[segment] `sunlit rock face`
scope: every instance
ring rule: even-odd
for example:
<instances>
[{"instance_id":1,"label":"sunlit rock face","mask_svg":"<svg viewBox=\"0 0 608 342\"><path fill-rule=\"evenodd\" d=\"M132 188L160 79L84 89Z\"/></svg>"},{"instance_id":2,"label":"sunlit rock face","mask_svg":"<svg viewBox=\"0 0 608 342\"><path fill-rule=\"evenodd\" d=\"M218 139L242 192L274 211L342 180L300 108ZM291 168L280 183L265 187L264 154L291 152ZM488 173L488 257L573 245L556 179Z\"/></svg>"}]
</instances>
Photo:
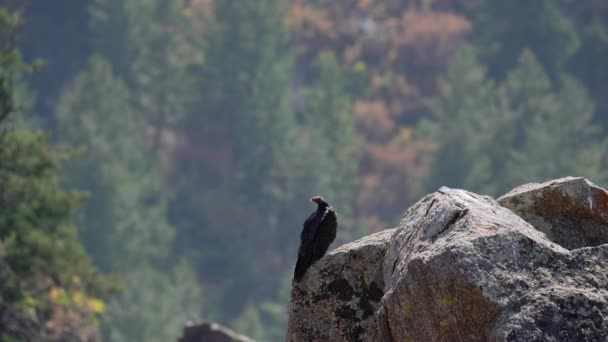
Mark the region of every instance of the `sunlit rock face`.
<instances>
[{"instance_id":1,"label":"sunlit rock face","mask_svg":"<svg viewBox=\"0 0 608 342\"><path fill-rule=\"evenodd\" d=\"M510 209L543 233L551 240L568 249L597 246L608 243L608 192L587 180L580 177L568 177L540 184L532 183L519 186L497 200L501 205Z\"/></svg>"},{"instance_id":2,"label":"sunlit rock face","mask_svg":"<svg viewBox=\"0 0 608 342\"><path fill-rule=\"evenodd\" d=\"M288 341L600 341L605 340L608 323L608 246L604 239L608 230L606 222L606 191L581 178L567 178L540 184L524 185L497 200L462 190L443 188L425 197L408 209L396 230L389 230L371 249L365 239L337 250L314 265L300 284L294 285L290 310ZM372 314L359 303L370 303Z\"/></svg>"}]
</instances>

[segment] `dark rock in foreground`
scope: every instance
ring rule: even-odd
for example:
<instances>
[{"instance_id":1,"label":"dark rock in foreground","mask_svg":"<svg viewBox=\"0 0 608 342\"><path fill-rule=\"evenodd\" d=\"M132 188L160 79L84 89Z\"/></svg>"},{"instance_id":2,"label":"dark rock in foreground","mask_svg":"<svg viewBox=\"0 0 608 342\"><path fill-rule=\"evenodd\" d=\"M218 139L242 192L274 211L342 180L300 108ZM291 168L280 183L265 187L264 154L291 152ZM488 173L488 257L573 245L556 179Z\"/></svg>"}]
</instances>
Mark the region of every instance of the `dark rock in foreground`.
<instances>
[{"instance_id":1,"label":"dark rock in foreground","mask_svg":"<svg viewBox=\"0 0 608 342\"><path fill-rule=\"evenodd\" d=\"M254 342L253 340L245 336L236 333L216 323L208 322L197 322L199 323L188 322L184 328L183 335L177 342Z\"/></svg>"},{"instance_id":2,"label":"dark rock in foreground","mask_svg":"<svg viewBox=\"0 0 608 342\"><path fill-rule=\"evenodd\" d=\"M397 230L386 233L378 244L373 235L356 243L344 246L322 259L311 268L301 283L293 287L287 341L606 341L608 337L608 245L603 238L607 233L606 191L583 179L568 178L518 188L501 198L500 203L516 211L517 215L491 198L460 190L444 188L423 198L406 212ZM370 315L359 303L369 303L374 313ZM378 289L370 292L371 278ZM379 304L374 300L380 292L383 296ZM532 222L538 229L522 219L518 215Z\"/></svg>"}]
</instances>

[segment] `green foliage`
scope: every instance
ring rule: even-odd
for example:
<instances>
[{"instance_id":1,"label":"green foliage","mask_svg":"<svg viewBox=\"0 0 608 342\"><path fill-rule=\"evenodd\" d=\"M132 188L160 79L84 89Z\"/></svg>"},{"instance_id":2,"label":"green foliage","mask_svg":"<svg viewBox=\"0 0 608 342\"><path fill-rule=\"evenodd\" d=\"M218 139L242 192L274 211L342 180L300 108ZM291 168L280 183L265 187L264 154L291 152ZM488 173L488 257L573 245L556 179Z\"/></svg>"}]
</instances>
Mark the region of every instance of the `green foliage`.
<instances>
[{"instance_id":1,"label":"green foliage","mask_svg":"<svg viewBox=\"0 0 608 342\"><path fill-rule=\"evenodd\" d=\"M281 0L266 0L244 3L222 0L215 2L215 22L212 29L204 72L210 76L203 80L204 119L214 122L220 121L230 129L231 149L239 174L230 186L233 192L240 193L258 206L270 206L272 199L277 197L279 191L285 194L281 182L285 181L284 170L280 169L281 159L285 158L293 137L295 119L288 102L288 93L292 74L293 60L288 43L288 33L283 21L286 3Z\"/></svg>"},{"instance_id":2,"label":"green foliage","mask_svg":"<svg viewBox=\"0 0 608 342\"><path fill-rule=\"evenodd\" d=\"M155 155L151 155L146 145L146 122L140 112L134 109L128 87L113 72L110 64L100 56L92 56L87 68L65 89L57 107L58 135L63 143L84 146L85 154L73 163L67 174L71 185L91 192L92 196L80 220L84 229L81 237L97 264L105 270L118 273L125 283L125 292L111 301L104 323L104 331L115 341L130 341L134 340L163 341L176 334L183 311L180 303L185 302L198 306L195 296L182 297L178 289L183 286L198 287L193 278L186 283L178 283L172 274L159 271L159 267L171 267L169 260L174 229L165 220L165 202L160 193L158 167Z\"/></svg>"},{"instance_id":3,"label":"green foliage","mask_svg":"<svg viewBox=\"0 0 608 342\"><path fill-rule=\"evenodd\" d=\"M185 15L188 1L179 0L175 1L153 0L94 0L90 6L91 22L94 32L96 46L99 52L110 60L131 89L131 96L134 104L145 116L150 127L154 129L153 144L155 150L162 148L165 130L178 122L189 104L194 100L194 94L191 90L193 81L187 72L188 66L202 62L201 51L190 47L199 40L194 38L190 21Z\"/></svg>"},{"instance_id":4,"label":"green foliage","mask_svg":"<svg viewBox=\"0 0 608 342\"><path fill-rule=\"evenodd\" d=\"M347 91L346 79L336 58L331 52L321 52L317 58L315 65L318 80L305 99L310 108L305 114L305 118L303 134L309 134L311 144L305 154L314 155L315 159L306 161L317 165L318 172L313 173L315 185L332 203L336 208L340 208L341 217L349 215L353 200L357 169L360 156L360 143L356 134L354 114L351 110L351 99Z\"/></svg>"},{"instance_id":5,"label":"green foliage","mask_svg":"<svg viewBox=\"0 0 608 342\"><path fill-rule=\"evenodd\" d=\"M427 132L439 145L438 150L433 153L430 170L427 180L427 189L432 192L442 185L465 188L485 193L495 193L497 184L494 177L495 167L505 155L502 145L510 137L505 137L504 125L511 119L512 115L509 111L508 104L497 99L497 89L494 82L487 79L487 72L477 59L475 48L466 45L454 58L444 77L440 82L441 98L430 100L430 107L434 118L432 122L422 122L419 130Z\"/></svg>"},{"instance_id":6,"label":"green foliage","mask_svg":"<svg viewBox=\"0 0 608 342\"><path fill-rule=\"evenodd\" d=\"M293 273L291 269L288 269L286 273L280 278L280 285L278 290L274 297L263 301L258 305L262 320L264 329L265 340L274 341L280 341L284 339L289 315L288 309L292 286Z\"/></svg>"},{"instance_id":7,"label":"green foliage","mask_svg":"<svg viewBox=\"0 0 608 342\"><path fill-rule=\"evenodd\" d=\"M29 73L34 70L38 63L32 64L31 65L24 62L20 50L16 48L16 31L22 20L21 15L16 12L12 12L0 7L0 123L4 124L3 128L7 128L7 120L10 114L17 111L22 110L23 101L20 101L18 90L18 82L24 75Z\"/></svg>"},{"instance_id":8,"label":"green foliage","mask_svg":"<svg viewBox=\"0 0 608 342\"><path fill-rule=\"evenodd\" d=\"M517 66L508 74L503 86L511 101L513 110L519 119L519 124L517 128L518 140L513 142L512 154L505 167L509 178L507 184L514 185L532 181L540 181L570 175L582 175L601 183L606 180L602 165L602 158L606 150L608 140L601 137L601 127L593 123L594 105L584 87L572 77L565 75L561 76L561 87L557 88L549 79L535 57L530 51L525 51L520 58Z\"/></svg>"},{"instance_id":9,"label":"green foliage","mask_svg":"<svg viewBox=\"0 0 608 342\"><path fill-rule=\"evenodd\" d=\"M0 150L0 189L1 187L0 236L2 243L2 257L16 274L23 279L42 276L49 277L58 285L67 287L75 276L81 278L89 289L99 295L104 293L104 281L92 266L77 238L76 231L72 218L75 208L81 204L82 193L62 191L60 185L59 170L67 155L52 148L43 134L20 132L3 135Z\"/></svg>"},{"instance_id":10,"label":"green foliage","mask_svg":"<svg viewBox=\"0 0 608 342\"><path fill-rule=\"evenodd\" d=\"M296 120L288 101L293 59L289 48L287 31L283 21L285 2L274 0L252 2L217 1L214 6L214 22L210 24L205 63L200 69L201 102L181 123L180 130L189 145L183 154L189 157L179 161L177 176L179 184L171 209L171 220L179 226L177 245L179 250L196 260L203 274L213 281L221 281L223 288L221 296L229 310L239 311L251 289L274 289L273 278L267 276L268 269L262 265L256 265L256 257L261 249L278 254L284 251L284 246L277 245L279 239L275 238L285 211L293 197L295 184L291 175L293 162L297 157L293 152ZM227 164L208 159L207 155L215 155ZM256 286L244 286L253 280Z\"/></svg>"},{"instance_id":11,"label":"green foliage","mask_svg":"<svg viewBox=\"0 0 608 342\"><path fill-rule=\"evenodd\" d=\"M604 177L602 170L602 157L606 152L606 140L600 137L600 128L593 123L594 107L584 88L570 76L561 76L561 88L553 83L529 50L523 52L517 65L508 72L504 82L498 85L488 79L484 69L476 59L474 49L465 47L453 61L442 83L442 96L430 103L437 120L431 123L427 122L420 126L420 132L426 131L440 146L433 154L429 177L429 192L441 185L466 188L494 195L502 193L519 184L534 181L540 181L570 175L581 175L602 181Z\"/></svg>"},{"instance_id":12,"label":"green foliage","mask_svg":"<svg viewBox=\"0 0 608 342\"><path fill-rule=\"evenodd\" d=\"M599 14L594 13L592 18L581 31L582 41L581 47L570 63L569 68L577 75L580 82L583 82L593 97L597 105L596 119L600 121L604 127L608 126L608 91L608 64L597 61L603 61L608 54L608 22L602 20Z\"/></svg>"},{"instance_id":13,"label":"green foliage","mask_svg":"<svg viewBox=\"0 0 608 342\"><path fill-rule=\"evenodd\" d=\"M117 296L109 303L107 313L104 317L103 324L105 338L110 341L173 341L179 336L181 327L189 320L198 317L201 305L201 293L195 277L188 265L180 264L172 271L146 266L134 270L130 273L123 276L125 290Z\"/></svg>"},{"instance_id":14,"label":"green foliage","mask_svg":"<svg viewBox=\"0 0 608 342\"><path fill-rule=\"evenodd\" d=\"M73 216L83 199L82 193L63 190L60 175L63 164L72 155L67 151L61 151L50 144L46 135L39 132L19 130L7 120L9 115L16 116L22 108L22 94L16 85L26 72L33 70L32 66L25 64L14 44L15 28L19 21L19 16L0 8L0 203L0 293L3 315L0 338L7 341L14 337L33 336L38 333L27 330L20 319L44 326L54 310L65 310L74 312L73 321L87 321L100 312L90 308L89 303L103 303L91 296L105 297L115 288L115 284L100 274L92 264L79 241ZM60 290L65 293L77 294L78 301L57 302L51 294ZM77 330L80 323L72 321Z\"/></svg>"},{"instance_id":15,"label":"green foliage","mask_svg":"<svg viewBox=\"0 0 608 342\"><path fill-rule=\"evenodd\" d=\"M529 49L544 62L543 64L552 79L562 71L568 61L580 47L580 38L575 26L574 19L566 14L566 5L570 0L546 0L532 1L520 0L499 2L488 0L476 2L473 13L477 29L475 33L475 43L480 48L485 61L489 64L492 74L501 77L517 62L518 57L525 49Z\"/></svg>"},{"instance_id":16,"label":"green foliage","mask_svg":"<svg viewBox=\"0 0 608 342\"><path fill-rule=\"evenodd\" d=\"M57 106L58 135L62 143L84 146L85 154L73 163L68 171L70 185L94 194L88 202L82 217L83 231L81 235L87 248L93 256L96 263L106 270L123 271L122 267L132 267L123 261L128 257L135 264L155 258L166 257L173 232L163 222L162 209L146 204L158 200L154 184L158 182L157 175L149 171L155 168L155 160L146 159L145 132L145 122L142 116L134 110L129 90L123 82L115 76L109 63L99 56L92 56L87 69L77 76L65 90Z\"/></svg>"},{"instance_id":17,"label":"green foliage","mask_svg":"<svg viewBox=\"0 0 608 342\"><path fill-rule=\"evenodd\" d=\"M243 332L257 340L267 340L264 327L258 310L255 305L250 304L246 306L239 317L233 322L232 326L236 331Z\"/></svg>"}]
</instances>

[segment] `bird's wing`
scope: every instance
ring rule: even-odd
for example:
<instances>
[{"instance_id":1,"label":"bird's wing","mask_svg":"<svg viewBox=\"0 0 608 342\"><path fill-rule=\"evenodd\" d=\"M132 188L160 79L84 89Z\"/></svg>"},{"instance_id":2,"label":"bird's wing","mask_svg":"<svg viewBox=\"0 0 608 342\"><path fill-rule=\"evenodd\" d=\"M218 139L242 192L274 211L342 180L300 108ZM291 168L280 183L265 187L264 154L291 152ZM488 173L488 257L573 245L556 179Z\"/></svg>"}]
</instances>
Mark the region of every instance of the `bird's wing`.
<instances>
[{"instance_id":1,"label":"bird's wing","mask_svg":"<svg viewBox=\"0 0 608 342\"><path fill-rule=\"evenodd\" d=\"M321 258L326 252L329 246L334 240L336 236L337 222L337 216L335 211L332 207L328 207L321 220L317 229L315 238L316 244L315 253Z\"/></svg>"},{"instance_id":2,"label":"bird's wing","mask_svg":"<svg viewBox=\"0 0 608 342\"><path fill-rule=\"evenodd\" d=\"M298 281L302 278L304 274L313 262L313 248L315 235L318 230L321 216L318 209L308 217L304 223L301 235L301 243L298 252L298 256L294 273L294 279Z\"/></svg>"},{"instance_id":3,"label":"bird's wing","mask_svg":"<svg viewBox=\"0 0 608 342\"><path fill-rule=\"evenodd\" d=\"M318 220L316 223L317 227L315 231L315 235L321 233L319 228L318 227L322 225L328 224L332 224L332 225L336 224L337 219L336 218L336 214L334 209L330 206L329 206L325 208L325 209L319 216Z\"/></svg>"},{"instance_id":4,"label":"bird's wing","mask_svg":"<svg viewBox=\"0 0 608 342\"><path fill-rule=\"evenodd\" d=\"M304 225L301 235L301 243L298 252L298 258L296 263L296 267L294 271L294 279L298 281L302 278L307 269L316 261L324 255L329 245L335 237L336 216L334 209L331 206L319 208L309 216ZM323 237L323 231L327 225L334 226L329 230L333 229L333 236L329 237Z\"/></svg>"},{"instance_id":5,"label":"bird's wing","mask_svg":"<svg viewBox=\"0 0 608 342\"><path fill-rule=\"evenodd\" d=\"M329 214L335 213L332 207L331 206L327 206L329 207L326 207L319 221L319 223L323 221Z\"/></svg>"},{"instance_id":6,"label":"bird's wing","mask_svg":"<svg viewBox=\"0 0 608 342\"><path fill-rule=\"evenodd\" d=\"M326 214L326 211L321 210L317 210L311 214L308 219L304 222L303 227L301 234L301 245L307 245L314 240L318 230L318 228L324 215Z\"/></svg>"}]
</instances>

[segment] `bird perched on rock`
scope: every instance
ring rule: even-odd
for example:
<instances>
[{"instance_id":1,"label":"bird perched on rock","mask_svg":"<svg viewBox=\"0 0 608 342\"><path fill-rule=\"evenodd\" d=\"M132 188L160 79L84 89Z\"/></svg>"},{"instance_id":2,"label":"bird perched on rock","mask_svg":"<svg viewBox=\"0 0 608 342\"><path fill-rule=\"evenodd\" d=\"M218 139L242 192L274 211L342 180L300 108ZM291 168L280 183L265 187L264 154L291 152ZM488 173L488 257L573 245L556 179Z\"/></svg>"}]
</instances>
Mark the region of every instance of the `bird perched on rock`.
<instances>
[{"instance_id":1,"label":"bird perched on rock","mask_svg":"<svg viewBox=\"0 0 608 342\"><path fill-rule=\"evenodd\" d=\"M322 197L318 196L309 199L318 205L317 210L311 214L304 223L301 235L301 241L298 252L298 257L294 273L294 279L299 282L309 267L324 256L329 246L334 240L336 236L337 220L335 209L328 204Z\"/></svg>"}]
</instances>

